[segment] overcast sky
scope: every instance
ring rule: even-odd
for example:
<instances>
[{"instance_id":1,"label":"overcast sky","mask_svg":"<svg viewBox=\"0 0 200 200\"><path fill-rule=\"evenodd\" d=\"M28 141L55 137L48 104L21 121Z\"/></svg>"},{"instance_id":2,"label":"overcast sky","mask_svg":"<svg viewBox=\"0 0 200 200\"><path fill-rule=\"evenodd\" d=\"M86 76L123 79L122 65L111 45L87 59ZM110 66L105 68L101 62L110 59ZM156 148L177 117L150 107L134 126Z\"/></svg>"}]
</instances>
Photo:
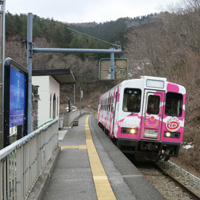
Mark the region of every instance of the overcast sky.
<instances>
[{"instance_id":1,"label":"overcast sky","mask_svg":"<svg viewBox=\"0 0 200 200\"><path fill-rule=\"evenodd\" d=\"M122 17L128 17L132 18L137 16L141 16L153 13L156 13L167 10L171 7L173 7L181 0L6 0L6 10L13 14L19 14L21 13L26 14L30 12L44 18L52 18L59 21L72 23L91 22L104 22L108 21L115 20Z\"/></svg>"}]
</instances>

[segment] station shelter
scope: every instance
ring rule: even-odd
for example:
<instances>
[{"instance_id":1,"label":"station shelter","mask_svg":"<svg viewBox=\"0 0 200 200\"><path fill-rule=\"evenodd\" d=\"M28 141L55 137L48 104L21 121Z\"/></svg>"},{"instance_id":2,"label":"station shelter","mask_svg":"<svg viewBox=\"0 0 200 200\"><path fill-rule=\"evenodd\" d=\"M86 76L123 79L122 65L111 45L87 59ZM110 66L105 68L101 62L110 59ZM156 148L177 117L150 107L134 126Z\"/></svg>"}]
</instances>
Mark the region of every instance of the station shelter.
<instances>
[{"instance_id":1,"label":"station shelter","mask_svg":"<svg viewBox=\"0 0 200 200\"><path fill-rule=\"evenodd\" d=\"M71 70L69 69L54 69L50 70L34 70L32 73L33 77L32 78L32 84L36 86L38 86L38 93L39 97L38 106L38 126L40 126L45 123L53 119L58 118L59 118L60 95L60 88L61 84L73 84L75 83L75 79L73 74Z\"/></svg>"}]
</instances>

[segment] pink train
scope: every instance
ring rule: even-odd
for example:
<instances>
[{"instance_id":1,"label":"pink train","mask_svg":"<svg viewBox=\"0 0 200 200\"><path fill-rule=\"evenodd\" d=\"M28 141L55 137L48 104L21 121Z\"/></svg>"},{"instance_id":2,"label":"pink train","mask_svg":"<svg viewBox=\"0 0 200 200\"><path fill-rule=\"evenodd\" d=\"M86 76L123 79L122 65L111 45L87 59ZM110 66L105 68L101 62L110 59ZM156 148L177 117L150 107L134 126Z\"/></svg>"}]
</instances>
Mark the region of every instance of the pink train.
<instances>
[{"instance_id":1,"label":"pink train","mask_svg":"<svg viewBox=\"0 0 200 200\"><path fill-rule=\"evenodd\" d=\"M184 87L174 83L168 82L166 78L153 77L147 76L143 76L138 79L126 80L117 85L102 95L100 96L98 110L98 124L124 153L133 153L136 160L150 160L155 161L162 158L166 161L171 157L177 157L183 139L185 111L186 91Z\"/></svg>"}]
</instances>

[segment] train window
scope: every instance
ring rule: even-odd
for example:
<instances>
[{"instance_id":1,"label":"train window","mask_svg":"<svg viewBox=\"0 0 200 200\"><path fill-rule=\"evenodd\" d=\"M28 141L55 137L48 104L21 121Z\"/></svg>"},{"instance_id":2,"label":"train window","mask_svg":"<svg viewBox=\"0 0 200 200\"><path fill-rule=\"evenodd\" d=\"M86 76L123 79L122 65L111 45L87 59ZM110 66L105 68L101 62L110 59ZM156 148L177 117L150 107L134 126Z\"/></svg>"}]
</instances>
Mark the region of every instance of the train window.
<instances>
[{"instance_id":1,"label":"train window","mask_svg":"<svg viewBox=\"0 0 200 200\"><path fill-rule=\"evenodd\" d=\"M183 95L178 93L176 93L168 92L166 96L166 105L165 114L168 116L174 116L181 117L182 115L182 109L183 99Z\"/></svg>"},{"instance_id":2,"label":"train window","mask_svg":"<svg viewBox=\"0 0 200 200\"><path fill-rule=\"evenodd\" d=\"M160 96L153 95L149 95L148 99L147 112L149 114L159 114L159 108L160 100Z\"/></svg>"},{"instance_id":3,"label":"train window","mask_svg":"<svg viewBox=\"0 0 200 200\"><path fill-rule=\"evenodd\" d=\"M140 112L141 96L141 90L139 89L126 88L124 91L123 107L123 111L126 112L136 112L136 113Z\"/></svg>"}]
</instances>

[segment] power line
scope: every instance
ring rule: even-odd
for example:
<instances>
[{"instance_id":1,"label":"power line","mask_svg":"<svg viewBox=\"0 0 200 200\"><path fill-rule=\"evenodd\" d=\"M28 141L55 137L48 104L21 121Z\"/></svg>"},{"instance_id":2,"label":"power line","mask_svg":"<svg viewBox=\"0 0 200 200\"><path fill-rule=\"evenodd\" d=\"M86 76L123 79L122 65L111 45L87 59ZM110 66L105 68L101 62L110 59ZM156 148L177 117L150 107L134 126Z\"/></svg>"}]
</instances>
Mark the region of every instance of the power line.
<instances>
[{"instance_id":1,"label":"power line","mask_svg":"<svg viewBox=\"0 0 200 200\"><path fill-rule=\"evenodd\" d=\"M83 33L74 29L71 28L65 25L60 23L61 22L51 21L50 22L58 26L60 26L72 31L81 35L92 38L94 39L105 43L116 47L119 49L121 49L121 45L118 45L107 41L96 37L94 36L88 35L90 34ZM35 15L35 17L41 19L39 20L43 20L45 19L38 17L40 16Z\"/></svg>"},{"instance_id":2,"label":"power line","mask_svg":"<svg viewBox=\"0 0 200 200\"><path fill-rule=\"evenodd\" d=\"M119 49L121 49L121 46L119 45L117 45L113 43L111 43L102 39L89 35L85 33L80 32L74 29L67 27L67 29L68 29L79 34L83 35L87 37L89 37L102 42L109 44L118 48Z\"/></svg>"}]
</instances>

